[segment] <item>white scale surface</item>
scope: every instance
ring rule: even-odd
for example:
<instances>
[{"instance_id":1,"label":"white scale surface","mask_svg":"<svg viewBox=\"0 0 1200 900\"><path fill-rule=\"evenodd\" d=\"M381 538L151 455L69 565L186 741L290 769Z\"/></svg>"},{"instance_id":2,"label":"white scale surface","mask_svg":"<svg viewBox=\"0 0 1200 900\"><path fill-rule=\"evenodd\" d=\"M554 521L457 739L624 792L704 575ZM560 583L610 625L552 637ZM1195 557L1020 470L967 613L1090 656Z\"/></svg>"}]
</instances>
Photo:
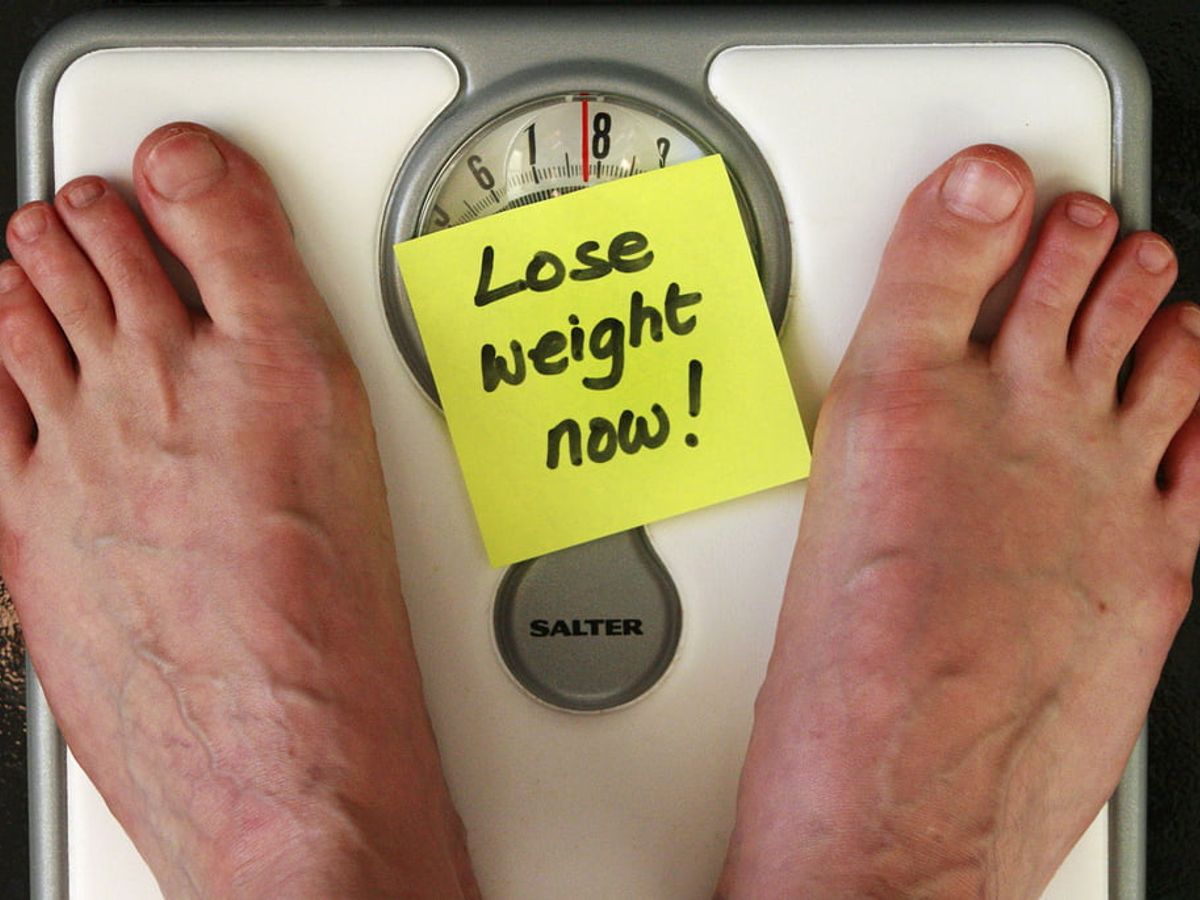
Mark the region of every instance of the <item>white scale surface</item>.
<instances>
[{"instance_id":1,"label":"white scale surface","mask_svg":"<svg viewBox=\"0 0 1200 900\"><path fill-rule=\"evenodd\" d=\"M398 554L429 702L452 791L467 825L473 857L486 896L494 898L700 898L710 896L731 825L736 784L804 496L804 484L792 485L650 526L649 535L681 592L685 626L677 660L661 684L627 709L591 715L561 713L527 699L501 667L490 633L491 602L502 573L486 563L440 412L418 390L390 336L383 313L375 259L383 206L397 169L415 140L459 90L457 69L445 55L425 48L346 50L107 50L86 55L67 69L56 92L53 123L56 185L86 173L99 173L128 189L130 160L142 136L166 121L189 118L217 128L253 152L272 173L297 231L298 242L361 368L371 397L399 542ZM958 148L984 140L1006 144L1026 156L1038 180L1040 203L1069 188L1109 194L1111 139L1110 87L1093 60L1068 46L1028 45L733 48L718 55L708 74L711 92L758 143L784 195L792 230L794 286L782 344L810 434L820 400L857 321L895 214L910 187ZM154 880L76 763L68 761L69 888L73 899L157 897ZM1107 816L1100 814L1045 896L1074 900L1107 897Z\"/></svg>"}]
</instances>

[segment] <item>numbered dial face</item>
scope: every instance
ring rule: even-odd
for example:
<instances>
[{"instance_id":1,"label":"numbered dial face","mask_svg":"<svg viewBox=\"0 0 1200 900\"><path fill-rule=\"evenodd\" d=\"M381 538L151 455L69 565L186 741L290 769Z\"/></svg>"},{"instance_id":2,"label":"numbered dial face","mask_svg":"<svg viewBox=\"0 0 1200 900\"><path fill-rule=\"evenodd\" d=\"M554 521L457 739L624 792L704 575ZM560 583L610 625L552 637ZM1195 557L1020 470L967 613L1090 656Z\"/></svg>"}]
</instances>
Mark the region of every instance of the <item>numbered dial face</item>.
<instances>
[{"instance_id":1,"label":"numbered dial face","mask_svg":"<svg viewBox=\"0 0 1200 900\"><path fill-rule=\"evenodd\" d=\"M625 98L585 93L544 98L522 106L482 127L463 144L439 174L421 211L417 232L424 234L461 224L504 210L544 200L597 184L715 153L702 139L662 112Z\"/></svg>"}]
</instances>

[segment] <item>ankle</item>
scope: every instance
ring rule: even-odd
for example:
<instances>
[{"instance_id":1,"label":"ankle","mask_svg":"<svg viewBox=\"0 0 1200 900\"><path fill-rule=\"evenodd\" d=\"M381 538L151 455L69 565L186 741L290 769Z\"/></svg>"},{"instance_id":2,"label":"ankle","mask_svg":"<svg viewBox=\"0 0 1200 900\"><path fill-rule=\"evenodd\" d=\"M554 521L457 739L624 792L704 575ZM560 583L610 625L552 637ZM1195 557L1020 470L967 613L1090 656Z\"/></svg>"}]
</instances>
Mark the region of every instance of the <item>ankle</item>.
<instances>
[{"instance_id":1,"label":"ankle","mask_svg":"<svg viewBox=\"0 0 1200 900\"><path fill-rule=\"evenodd\" d=\"M871 827L859 828L852 822L839 823L835 835L822 828L806 833L803 827L791 835L791 848L745 848L729 856L714 895L715 900L749 900L762 897L799 896L829 898L987 898L999 896L987 851L974 852L956 839L934 834L915 836L908 830L902 834Z\"/></svg>"},{"instance_id":2,"label":"ankle","mask_svg":"<svg viewBox=\"0 0 1200 900\"><path fill-rule=\"evenodd\" d=\"M345 812L313 809L307 822L300 822L292 817L242 828L216 851L212 873L201 893L208 896L235 897L340 897L349 898L391 896L403 890L407 896L446 899L465 896L460 873L455 870L455 853L450 840L425 829L422 838L412 841L420 847L396 846L396 840L383 847L377 832L360 826ZM393 815L401 817L402 809L396 809Z\"/></svg>"}]
</instances>

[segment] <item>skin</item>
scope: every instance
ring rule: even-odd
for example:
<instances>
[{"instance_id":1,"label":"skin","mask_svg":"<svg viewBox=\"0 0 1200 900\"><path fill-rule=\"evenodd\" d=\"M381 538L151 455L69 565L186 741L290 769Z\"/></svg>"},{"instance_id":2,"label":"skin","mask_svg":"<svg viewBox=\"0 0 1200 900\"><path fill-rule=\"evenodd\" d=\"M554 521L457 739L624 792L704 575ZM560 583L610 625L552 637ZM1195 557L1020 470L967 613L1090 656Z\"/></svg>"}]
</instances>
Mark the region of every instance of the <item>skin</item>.
<instances>
[{"instance_id":1,"label":"skin","mask_svg":"<svg viewBox=\"0 0 1200 900\"><path fill-rule=\"evenodd\" d=\"M900 214L864 316L820 414L806 505L769 669L760 696L720 893L732 897L1036 897L1115 787L1143 720L1168 648L1188 605L1200 526L1200 310L1188 303L1156 310L1177 273L1174 254L1157 234L1133 234L1114 244L1118 218L1101 199L1076 193L1059 199L1046 215L1024 283L992 343L971 341L971 329L985 292L1011 267L1030 230L1033 184L1025 163L1009 151L983 145L958 154L914 190ZM1136 357L1127 387L1118 399L1118 369L1136 341Z\"/></svg>"},{"instance_id":2,"label":"skin","mask_svg":"<svg viewBox=\"0 0 1200 900\"><path fill-rule=\"evenodd\" d=\"M101 179L68 183L53 202L20 209L7 230L14 260L0 266L0 567L12 588L32 659L67 740L170 896L477 896L461 826L444 783L414 661L367 400L343 343L293 247L285 217L264 172L242 151L198 125L172 125L152 133L134 158L134 189L149 226L195 277L205 309L186 309L166 280L130 211ZM1114 787L1190 594L1189 576L1200 534L1199 310L1187 304L1154 313L1175 274L1170 248L1155 235L1133 235L1113 247L1117 217L1099 198L1069 195L1050 210L1025 285L992 345L968 337L983 294L1013 262L1030 229L1032 181L1019 157L996 147L974 147L947 163L916 189L902 213L868 308L821 414L803 525L739 795L737 824L718 892L729 896L1033 896ZM1117 368L1137 340L1137 360L1122 399L1116 399Z\"/></svg>"},{"instance_id":3,"label":"skin","mask_svg":"<svg viewBox=\"0 0 1200 900\"><path fill-rule=\"evenodd\" d=\"M446 790L410 641L368 404L357 373L295 250L286 219L264 172L242 150L200 128L178 126L152 133L133 160L136 195L149 224L198 282L207 315L188 312L167 282L129 209L103 181L89 177L66 185L51 204L33 204L17 212L7 231L14 258L0 269L0 355L7 373L0 382L0 559L26 633L27 647L68 743L170 896L337 896L391 894L444 898L476 895L460 824Z\"/></svg>"}]
</instances>

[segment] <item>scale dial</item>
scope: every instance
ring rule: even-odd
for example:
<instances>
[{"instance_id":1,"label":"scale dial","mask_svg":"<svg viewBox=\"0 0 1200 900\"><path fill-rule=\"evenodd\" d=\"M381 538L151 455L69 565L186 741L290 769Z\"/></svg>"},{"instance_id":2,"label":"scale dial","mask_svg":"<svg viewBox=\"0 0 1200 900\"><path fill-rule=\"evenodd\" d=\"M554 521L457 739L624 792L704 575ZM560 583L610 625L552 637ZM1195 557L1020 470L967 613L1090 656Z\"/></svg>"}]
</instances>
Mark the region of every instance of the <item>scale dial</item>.
<instances>
[{"instance_id":1,"label":"scale dial","mask_svg":"<svg viewBox=\"0 0 1200 900\"><path fill-rule=\"evenodd\" d=\"M548 199L594 185L706 156L716 152L704 139L660 110L630 99L606 94L581 92L544 97L516 108L481 127L460 146L437 176L419 213L417 233L426 234L509 209ZM757 257L758 248L751 220L738 190L738 201Z\"/></svg>"},{"instance_id":2,"label":"scale dial","mask_svg":"<svg viewBox=\"0 0 1200 900\"><path fill-rule=\"evenodd\" d=\"M379 257L384 307L393 338L422 389L436 403L441 402L395 259L393 244L607 181L697 159L719 151L726 161L738 206L775 328L780 328L787 305L790 261L786 213L767 167L746 135L728 121L713 104L698 99L682 85L659 83L651 73L638 72L621 76L616 87L584 92L558 89L561 78L530 73L520 87L498 97L478 96L464 101L426 134L397 176L384 211ZM579 82L615 77L611 71L594 79L584 75Z\"/></svg>"}]
</instances>

